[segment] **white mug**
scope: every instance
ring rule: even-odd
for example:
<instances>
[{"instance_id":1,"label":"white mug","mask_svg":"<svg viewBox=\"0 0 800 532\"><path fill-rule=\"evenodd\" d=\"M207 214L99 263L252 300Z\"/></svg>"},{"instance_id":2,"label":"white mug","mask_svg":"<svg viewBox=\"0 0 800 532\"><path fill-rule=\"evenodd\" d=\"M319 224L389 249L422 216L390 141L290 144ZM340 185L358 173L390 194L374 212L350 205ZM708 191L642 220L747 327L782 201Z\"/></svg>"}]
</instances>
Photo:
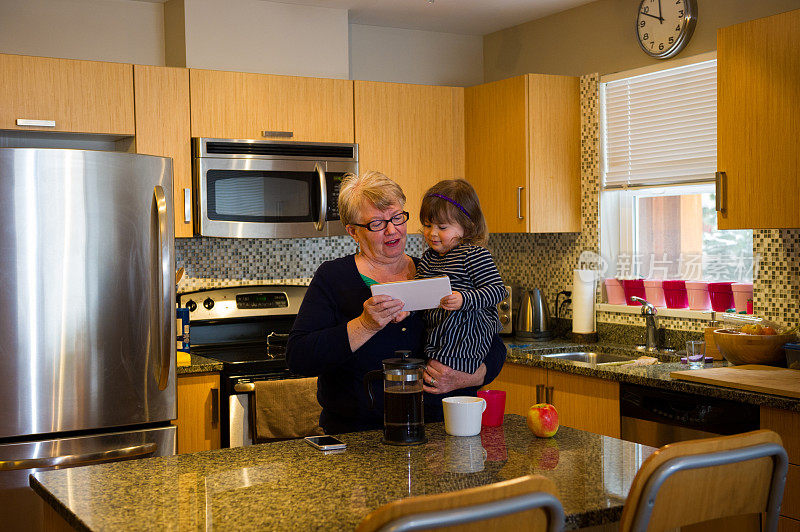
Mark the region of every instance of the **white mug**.
<instances>
[{"instance_id":1,"label":"white mug","mask_svg":"<svg viewBox=\"0 0 800 532\"><path fill-rule=\"evenodd\" d=\"M474 436L479 434L481 430L482 415L486 407L486 402L483 398L468 396L458 396L443 399L442 404L443 408L445 429L448 434L454 436Z\"/></svg>"}]
</instances>

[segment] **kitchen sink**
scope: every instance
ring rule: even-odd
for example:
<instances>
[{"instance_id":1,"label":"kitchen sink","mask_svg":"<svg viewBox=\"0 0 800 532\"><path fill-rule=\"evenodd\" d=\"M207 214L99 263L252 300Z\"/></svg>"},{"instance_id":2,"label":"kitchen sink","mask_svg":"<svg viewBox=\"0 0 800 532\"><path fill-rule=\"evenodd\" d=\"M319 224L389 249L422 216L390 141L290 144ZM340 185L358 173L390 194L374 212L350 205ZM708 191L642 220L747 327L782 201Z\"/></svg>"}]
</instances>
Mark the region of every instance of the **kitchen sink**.
<instances>
[{"instance_id":1,"label":"kitchen sink","mask_svg":"<svg viewBox=\"0 0 800 532\"><path fill-rule=\"evenodd\" d=\"M598 364L630 361L634 359L629 356L609 353L581 352L572 352L568 353L558 353L542 355L542 358L556 359L565 361L578 362L592 364Z\"/></svg>"}]
</instances>

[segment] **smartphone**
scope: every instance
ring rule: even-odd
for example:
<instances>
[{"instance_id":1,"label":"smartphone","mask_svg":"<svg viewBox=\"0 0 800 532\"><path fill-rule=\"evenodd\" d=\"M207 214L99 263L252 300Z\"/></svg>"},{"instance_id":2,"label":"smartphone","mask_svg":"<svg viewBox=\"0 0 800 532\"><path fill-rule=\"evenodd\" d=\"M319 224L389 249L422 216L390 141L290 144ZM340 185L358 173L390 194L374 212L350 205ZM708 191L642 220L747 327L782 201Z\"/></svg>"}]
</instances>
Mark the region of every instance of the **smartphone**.
<instances>
[{"instance_id":1,"label":"smartphone","mask_svg":"<svg viewBox=\"0 0 800 532\"><path fill-rule=\"evenodd\" d=\"M326 435L320 436L311 436L303 438L308 444L322 451L344 449L346 448L346 444L340 440L332 436Z\"/></svg>"}]
</instances>

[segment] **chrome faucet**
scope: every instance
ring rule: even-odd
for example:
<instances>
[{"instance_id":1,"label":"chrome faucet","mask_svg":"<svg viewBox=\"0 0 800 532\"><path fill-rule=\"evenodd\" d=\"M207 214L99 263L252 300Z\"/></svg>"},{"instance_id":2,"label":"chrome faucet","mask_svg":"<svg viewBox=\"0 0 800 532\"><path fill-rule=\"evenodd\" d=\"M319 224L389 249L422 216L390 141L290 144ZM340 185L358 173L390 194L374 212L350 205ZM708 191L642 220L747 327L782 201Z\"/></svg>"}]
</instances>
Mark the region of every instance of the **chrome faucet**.
<instances>
[{"instance_id":1,"label":"chrome faucet","mask_svg":"<svg viewBox=\"0 0 800 532\"><path fill-rule=\"evenodd\" d=\"M658 350L657 341L657 311L656 307L644 299L633 295L630 299L642 304L641 313L645 318L647 330L646 333L646 341L645 350L648 352L654 352Z\"/></svg>"}]
</instances>

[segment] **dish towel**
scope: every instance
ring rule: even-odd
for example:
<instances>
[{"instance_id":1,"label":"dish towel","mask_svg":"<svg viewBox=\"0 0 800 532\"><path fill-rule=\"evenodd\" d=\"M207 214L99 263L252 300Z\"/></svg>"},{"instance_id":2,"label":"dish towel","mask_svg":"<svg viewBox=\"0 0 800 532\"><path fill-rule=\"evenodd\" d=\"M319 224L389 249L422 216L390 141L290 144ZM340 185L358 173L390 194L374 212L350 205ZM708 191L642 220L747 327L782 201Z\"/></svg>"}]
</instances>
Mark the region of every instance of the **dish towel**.
<instances>
[{"instance_id":1,"label":"dish towel","mask_svg":"<svg viewBox=\"0 0 800 532\"><path fill-rule=\"evenodd\" d=\"M324 434L319 422L321 407L316 400L317 386L317 377L308 378L262 381L255 382L255 442L260 443L280 439L296 438Z\"/></svg>"}]
</instances>

